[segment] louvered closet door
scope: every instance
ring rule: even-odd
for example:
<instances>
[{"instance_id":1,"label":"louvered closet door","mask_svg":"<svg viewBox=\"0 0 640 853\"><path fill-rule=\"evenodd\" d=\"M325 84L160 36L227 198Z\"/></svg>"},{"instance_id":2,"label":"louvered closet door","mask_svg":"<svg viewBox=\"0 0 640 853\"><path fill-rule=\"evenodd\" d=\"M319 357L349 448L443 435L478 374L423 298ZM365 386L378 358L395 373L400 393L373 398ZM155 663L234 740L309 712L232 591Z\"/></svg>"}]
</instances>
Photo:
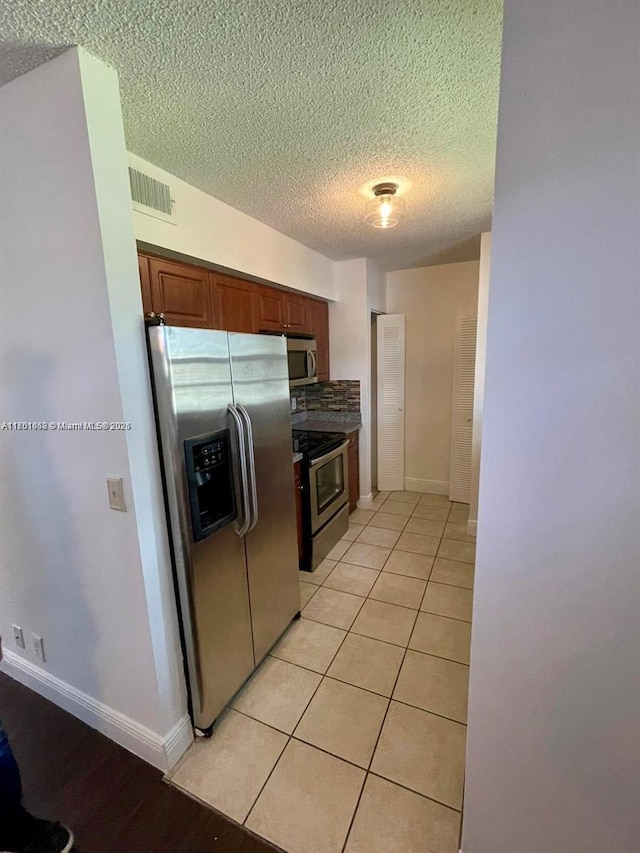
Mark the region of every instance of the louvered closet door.
<instances>
[{"instance_id":1,"label":"louvered closet door","mask_svg":"<svg viewBox=\"0 0 640 853\"><path fill-rule=\"evenodd\" d=\"M471 473L473 413L477 318L458 318L456 326L454 357L453 396L451 448L449 486L449 496L450 500L469 504Z\"/></svg>"},{"instance_id":2,"label":"louvered closet door","mask_svg":"<svg viewBox=\"0 0 640 853\"><path fill-rule=\"evenodd\" d=\"M404 490L405 400L405 315L379 315L377 322L377 390L378 408L377 417L378 439L378 487L381 491Z\"/></svg>"}]
</instances>

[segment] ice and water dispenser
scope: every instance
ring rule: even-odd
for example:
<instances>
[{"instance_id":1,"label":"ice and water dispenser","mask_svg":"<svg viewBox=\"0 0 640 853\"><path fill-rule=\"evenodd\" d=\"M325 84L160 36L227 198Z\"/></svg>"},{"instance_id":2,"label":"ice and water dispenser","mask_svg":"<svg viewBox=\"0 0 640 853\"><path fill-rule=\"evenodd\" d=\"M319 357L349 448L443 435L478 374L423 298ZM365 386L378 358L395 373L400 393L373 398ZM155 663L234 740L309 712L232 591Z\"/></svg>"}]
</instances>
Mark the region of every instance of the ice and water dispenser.
<instances>
[{"instance_id":1,"label":"ice and water dispenser","mask_svg":"<svg viewBox=\"0 0 640 853\"><path fill-rule=\"evenodd\" d=\"M230 434L228 429L184 441L193 536L194 541L202 540L226 525L236 518L232 464L230 448Z\"/></svg>"}]
</instances>

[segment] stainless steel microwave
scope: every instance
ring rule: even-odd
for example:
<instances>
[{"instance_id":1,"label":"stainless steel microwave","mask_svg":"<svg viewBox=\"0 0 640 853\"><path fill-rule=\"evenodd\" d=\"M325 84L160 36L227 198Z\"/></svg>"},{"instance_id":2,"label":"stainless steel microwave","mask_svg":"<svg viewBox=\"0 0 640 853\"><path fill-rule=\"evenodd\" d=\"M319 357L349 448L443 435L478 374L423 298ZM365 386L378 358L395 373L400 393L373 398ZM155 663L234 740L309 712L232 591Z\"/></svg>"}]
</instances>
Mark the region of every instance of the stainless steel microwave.
<instances>
[{"instance_id":1,"label":"stainless steel microwave","mask_svg":"<svg viewBox=\"0 0 640 853\"><path fill-rule=\"evenodd\" d=\"M294 387L317 383L317 355L316 340L312 338L287 338L287 346L289 381L290 387Z\"/></svg>"}]
</instances>

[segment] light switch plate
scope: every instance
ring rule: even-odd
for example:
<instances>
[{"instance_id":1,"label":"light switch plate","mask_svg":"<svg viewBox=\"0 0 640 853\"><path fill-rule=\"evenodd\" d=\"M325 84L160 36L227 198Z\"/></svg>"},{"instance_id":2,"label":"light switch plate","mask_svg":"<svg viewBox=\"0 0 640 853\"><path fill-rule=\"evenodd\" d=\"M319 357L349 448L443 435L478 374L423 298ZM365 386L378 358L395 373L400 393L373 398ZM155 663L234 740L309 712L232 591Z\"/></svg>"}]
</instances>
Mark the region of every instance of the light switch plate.
<instances>
[{"instance_id":1,"label":"light switch plate","mask_svg":"<svg viewBox=\"0 0 640 853\"><path fill-rule=\"evenodd\" d=\"M32 633L32 639L33 647L36 658L38 662L42 663L46 662L43 640L39 635Z\"/></svg>"},{"instance_id":2,"label":"light switch plate","mask_svg":"<svg viewBox=\"0 0 640 853\"><path fill-rule=\"evenodd\" d=\"M24 637L23 629L19 626L14 624L12 627L13 628L14 640L17 646L23 649L27 648L26 647Z\"/></svg>"},{"instance_id":3,"label":"light switch plate","mask_svg":"<svg viewBox=\"0 0 640 853\"><path fill-rule=\"evenodd\" d=\"M126 507L124 495L123 479L120 477L107 477L107 484L109 499L109 504L110 508L117 511L126 512Z\"/></svg>"}]
</instances>

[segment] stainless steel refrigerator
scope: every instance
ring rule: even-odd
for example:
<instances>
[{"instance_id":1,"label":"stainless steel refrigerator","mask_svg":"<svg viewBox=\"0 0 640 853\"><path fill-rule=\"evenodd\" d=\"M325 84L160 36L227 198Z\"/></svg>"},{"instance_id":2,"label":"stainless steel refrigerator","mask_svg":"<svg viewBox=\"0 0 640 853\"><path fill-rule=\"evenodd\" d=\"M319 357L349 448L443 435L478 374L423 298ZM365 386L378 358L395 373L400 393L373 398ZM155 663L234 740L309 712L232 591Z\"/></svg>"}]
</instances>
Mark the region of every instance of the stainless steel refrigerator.
<instances>
[{"instance_id":1,"label":"stainless steel refrigerator","mask_svg":"<svg viewBox=\"0 0 640 853\"><path fill-rule=\"evenodd\" d=\"M286 339L276 336L243 334L151 324L147 331L168 518L194 727L208 731L216 717L298 614L300 606Z\"/></svg>"}]
</instances>

